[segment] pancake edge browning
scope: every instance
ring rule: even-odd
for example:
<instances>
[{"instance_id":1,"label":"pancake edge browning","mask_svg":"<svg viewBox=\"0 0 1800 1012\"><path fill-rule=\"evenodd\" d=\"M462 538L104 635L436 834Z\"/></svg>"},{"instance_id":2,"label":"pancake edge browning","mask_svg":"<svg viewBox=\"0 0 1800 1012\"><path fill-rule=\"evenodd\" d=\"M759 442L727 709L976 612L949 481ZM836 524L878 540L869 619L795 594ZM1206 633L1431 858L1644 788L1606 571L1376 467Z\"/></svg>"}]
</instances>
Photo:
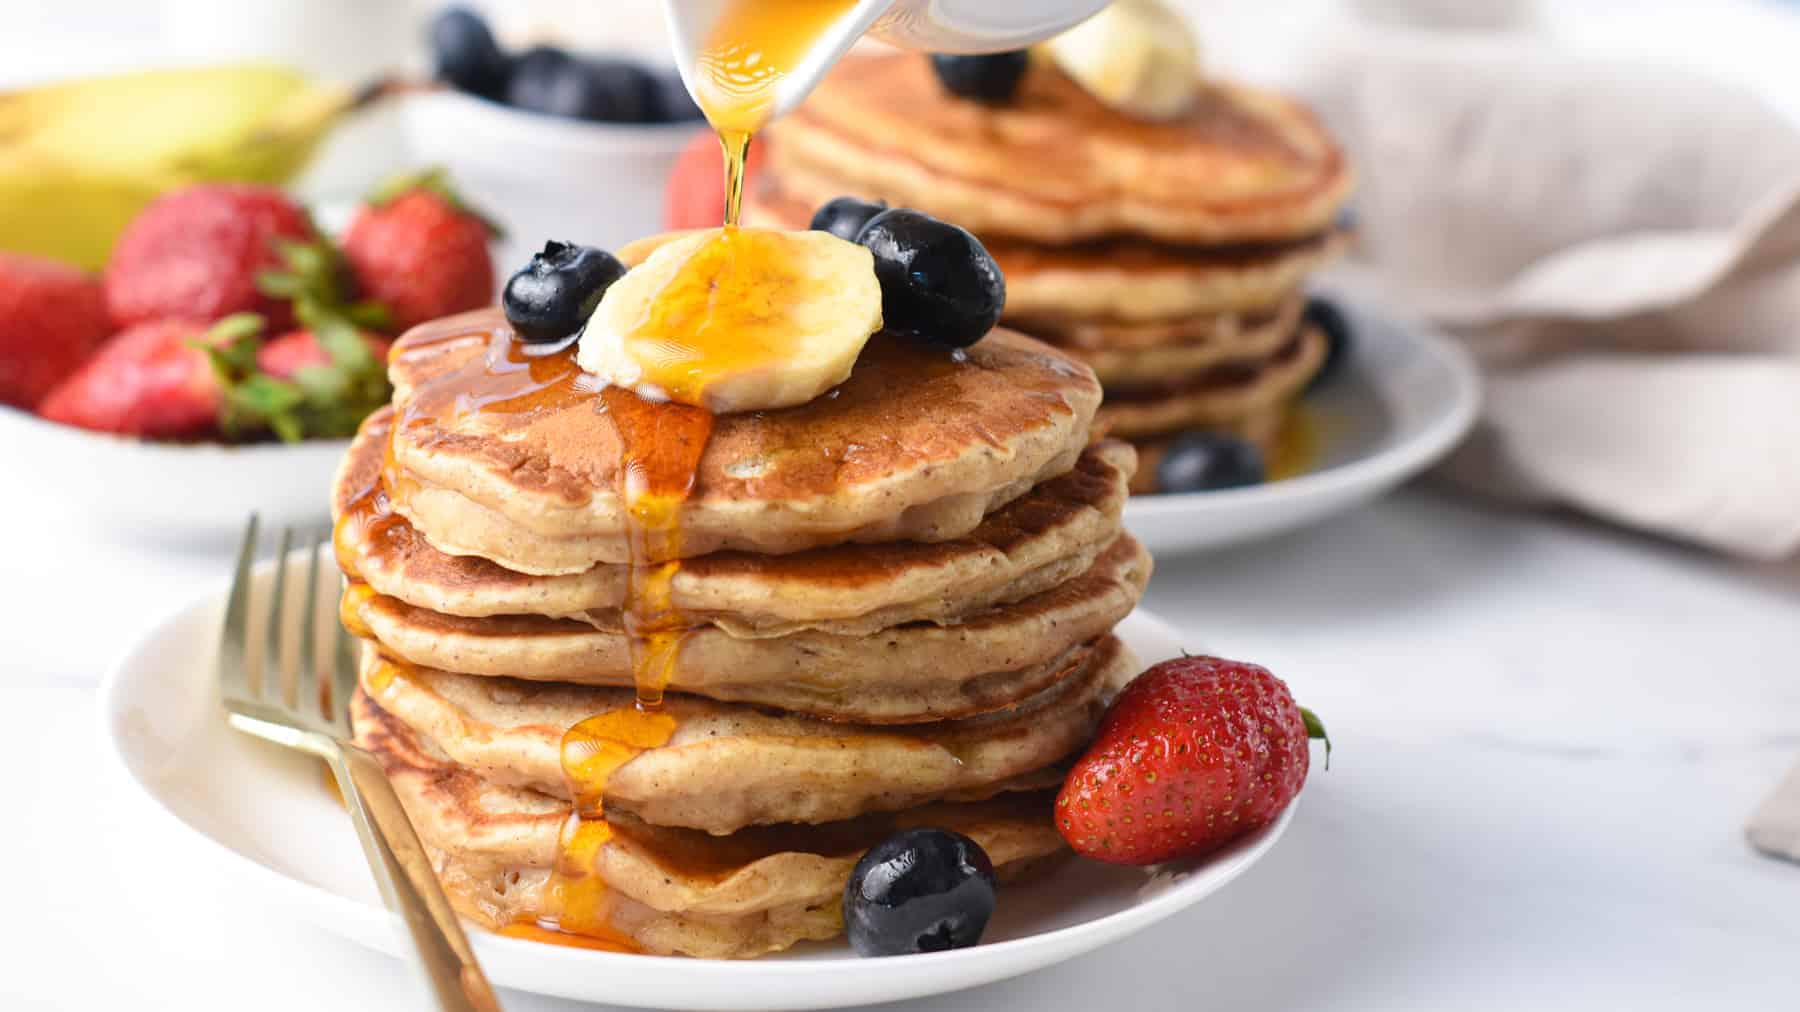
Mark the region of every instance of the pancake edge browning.
<instances>
[{"instance_id":1,"label":"pancake edge browning","mask_svg":"<svg viewBox=\"0 0 1800 1012\"><path fill-rule=\"evenodd\" d=\"M826 939L842 932L840 893L860 852L806 852L807 840L832 840L832 827L774 827L764 832L791 833L797 847L733 865L733 852L744 850L738 837L713 837L690 830L656 829L621 815L614 823L617 834L594 863L616 901L612 923L649 953L744 959L780 950L804 939ZM535 792L492 784L443 758L359 690L351 702L356 742L377 756L434 861L434 868L458 911L492 930L545 915L546 887L570 806ZM1003 883L1040 872L1067 853L1053 822L1049 793L960 804L932 805L891 816L894 826L927 824L953 828L974 838L989 854ZM702 873L670 862L670 853L710 861Z\"/></svg>"},{"instance_id":2,"label":"pancake edge browning","mask_svg":"<svg viewBox=\"0 0 1800 1012\"><path fill-rule=\"evenodd\" d=\"M1140 121L1110 110L1053 68L1033 67L1014 103L989 107L948 97L932 78L926 59L915 54L857 55L843 61L802 106L772 128L769 167L785 177L797 169L812 178L835 181L834 192L795 190L795 197L814 206L846 191L931 211L974 231L1060 244L1121 234L1144 235L1175 243L1211 244L1295 238L1327 231L1354 187L1354 174L1344 154L1312 113L1292 99L1240 85L1211 81L1189 112L1169 122ZM1043 162L1056 149L1055 171L1021 172L1019 167ZM1200 126L1210 119L1241 120L1211 136ZM1286 177L1273 170L1276 162L1288 162ZM1183 130L1197 130L1199 139L1182 137ZM868 97L877 90L887 102Z\"/></svg>"},{"instance_id":3,"label":"pancake edge browning","mask_svg":"<svg viewBox=\"0 0 1800 1012\"><path fill-rule=\"evenodd\" d=\"M912 621L952 622L962 615L1038 594L1086 570L1115 534L1136 457L1127 444L1114 441L1091 445L1072 469L1007 504L962 539L937 543L834 547L775 557L726 552L688 560L673 578L672 601L686 615L747 639L810 629L857 635ZM373 530L361 523L344 523L337 541L341 565L376 591L429 611L466 617L524 614L589 621L599 614L612 623L625 595L627 567L604 564L576 574L537 576L516 573L479 556L450 556L436 550L401 517L393 516ZM333 517L341 519L376 477L392 412L384 409L366 420L340 468L334 487Z\"/></svg>"},{"instance_id":4,"label":"pancake edge browning","mask_svg":"<svg viewBox=\"0 0 1800 1012\"><path fill-rule=\"evenodd\" d=\"M944 800L977 800L1022 788L1018 781L1059 762L1086 745L1107 703L1140 671L1136 660L1114 636L1086 645L1081 661L1067 677L1013 707L962 721L884 728L827 722L676 694L665 697L665 710L679 722L669 742L636 757L610 775L606 797L607 811L627 812L649 824L690 828L721 836L753 824L830 822ZM373 701L441 754L492 783L530 789L567 801L561 750L564 735L579 719L634 706L633 690L522 682L417 669L396 673L366 644L362 664L362 688Z\"/></svg>"}]
</instances>

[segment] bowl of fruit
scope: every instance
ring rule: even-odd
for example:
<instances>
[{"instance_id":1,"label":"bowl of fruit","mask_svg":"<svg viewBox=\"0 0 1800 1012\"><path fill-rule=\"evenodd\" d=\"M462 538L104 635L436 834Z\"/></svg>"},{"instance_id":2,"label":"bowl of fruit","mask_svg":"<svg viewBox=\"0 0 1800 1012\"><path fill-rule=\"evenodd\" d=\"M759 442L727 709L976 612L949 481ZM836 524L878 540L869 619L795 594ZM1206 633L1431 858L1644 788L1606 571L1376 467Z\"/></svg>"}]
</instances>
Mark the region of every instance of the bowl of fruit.
<instances>
[{"instance_id":1,"label":"bowl of fruit","mask_svg":"<svg viewBox=\"0 0 1800 1012\"><path fill-rule=\"evenodd\" d=\"M124 230L99 274L42 256L0 252L0 439L57 503L92 515L116 529L188 540L238 531L252 510L282 525L322 521L329 511L325 492L350 435L389 395L384 356L393 336L419 321L488 304L495 288L489 226L433 171L395 178L369 195L336 238L321 233L308 212L277 187L243 183L201 184L172 191L147 206Z\"/></svg>"},{"instance_id":2,"label":"bowl of fruit","mask_svg":"<svg viewBox=\"0 0 1800 1012\"><path fill-rule=\"evenodd\" d=\"M438 87L413 92L401 104L401 118L414 154L423 161L447 166L477 205L507 208L507 229L518 236L578 236L610 249L660 229L664 182L678 155L702 124L701 115L673 68L652 68L629 57L583 54L544 44L513 52L503 48L478 14L453 6L432 18L427 33ZM528 258L531 249L508 249L508 262Z\"/></svg>"}]
</instances>

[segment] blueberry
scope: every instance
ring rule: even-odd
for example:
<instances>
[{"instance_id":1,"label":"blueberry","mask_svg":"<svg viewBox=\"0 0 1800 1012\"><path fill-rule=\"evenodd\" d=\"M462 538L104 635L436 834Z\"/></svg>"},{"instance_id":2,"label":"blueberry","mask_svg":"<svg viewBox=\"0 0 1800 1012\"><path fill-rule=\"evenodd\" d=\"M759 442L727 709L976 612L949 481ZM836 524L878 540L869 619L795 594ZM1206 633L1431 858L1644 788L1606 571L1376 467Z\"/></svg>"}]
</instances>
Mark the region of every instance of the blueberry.
<instances>
[{"instance_id":1,"label":"blueberry","mask_svg":"<svg viewBox=\"0 0 1800 1012\"><path fill-rule=\"evenodd\" d=\"M1219 490L1259 484L1266 480L1266 470L1261 454L1255 446L1239 438L1222 433L1195 431L1179 435L1168 444L1156 469L1156 484L1159 492L1178 493Z\"/></svg>"},{"instance_id":2,"label":"blueberry","mask_svg":"<svg viewBox=\"0 0 1800 1012\"><path fill-rule=\"evenodd\" d=\"M553 46L539 46L525 52L515 61L506 93L507 102L520 109L560 117L605 122L636 123L653 119L656 86L653 77L641 67L626 60L577 57Z\"/></svg>"},{"instance_id":3,"label":"blueberry","mask_svg":"<svg viewBox=\"0 0 1800 1012\"><path fill-rule=\"evenodd\" d=\"M652 117L655 121L668 123L694 121L704 118L701 112L678 73L668 72L654 76L653 83L654 108Z\"/></svg>"},{"instance_id":4,"label":"blueberry","mask_svg":"<svg viewBox=\"0 0 1800 1012\"><path fill-rule=\"evenodd\" d=\"M811 220L808 229L826 232L848 241L854 241L871 218L888 208L885 202L868 202L845 196L833 199L820 207Z\"/></svg>"},{"instance_id":5,"label":"blueberry","mask_svg":"<svg viewBox=\"0 0 1800 1012\"><path fill-rule=\"evenodd\" d=\"M977 944L995 907L996 880L991 860L976 842L960 834L939 829L918 828L896 833L867 852L856 865L844 889L843 912L848 937L857 954L864 956L899 955L967 947Z\"/></svg>"},{"instance_id":6,"label":"blueberry","mask_svg":"<svg viewBox=\"0 0 1800 1012\"><path fill-rule=\"evenodd\" d=\"M435 67L435 76L460 90L496 100L507 87L508 61L484 20L477 14L463 7L449 7L434 16L428 26L428 39Z\"/></svg>"},{"instance_id":7,"label":"blueberry","mask_svg":"<svg viewBox=\"0 0 1800 1012\"><path fill-rule=\"evenodd\" d=\"M1321 331L1326 339L1326 354L1318 370L1308 382L1307 391L1312 391L1327 383L1341 371L1352 343L1352 329L1344 312L1334 303L1326 299L1314 296L1308 298L1304 314L1304 323Z\"/></svg>"},{"instance_id":8,"label":"blueberry","mask_svg":"<svg viewBox=\"0 0 1800 1012\"><path fill-rule=\"evenodd\" d=\"M997 264L979 241L970 232L912 209L897 208L880 212L866 223L854 241L870 249L874 257L876 274L882 290L885 329L938 347L963 347L978 341L997 324L1005 304L1005 282Z\"/></svg>"},{"instance_id":9,"label":"blueberry","mask_svg":"<svg viewBox=\"0 0 1800 1012\"><path fill-rule=\"evenodd\" d=\"M1013 97L1029 65L1029 56L1025 50L983 55L962 55L936 54L931 57L934 70L942 84L951 92L962 97L986 103L1004 103Z\"/></svg>"},{"instance_id":10,"label":"blueberry","mask_svg":"<svg viewBox=\"0 0 1800 1012\"><path fill-rule=\"evenodd\" d=\"M527 343L555 342L578 332L595 309L608 287L626 272L625 266L612 254L595 248L550 240L527 266L509 278L501 300L507 317L520 339Z\"/></svg>"}]
</instances>

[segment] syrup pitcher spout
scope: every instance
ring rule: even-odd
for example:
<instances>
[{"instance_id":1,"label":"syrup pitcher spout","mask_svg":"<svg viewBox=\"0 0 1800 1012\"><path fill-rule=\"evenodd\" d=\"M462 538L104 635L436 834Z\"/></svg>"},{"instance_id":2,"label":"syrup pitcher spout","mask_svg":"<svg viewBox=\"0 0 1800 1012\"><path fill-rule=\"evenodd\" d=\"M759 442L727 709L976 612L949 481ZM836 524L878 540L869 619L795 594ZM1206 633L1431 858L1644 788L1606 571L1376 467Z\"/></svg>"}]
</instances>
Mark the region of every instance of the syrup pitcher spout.
<instances>
[{"instance_id":1,"label":"syrup pitcher spout","mask_svg":"<svg viewBox=\"0 0 1800 1012\"><path fill-rule=\"evenodd\" d=\"M729 18L740 17L745 4L754 4L757 16L823 26L804 45L804 54L773 83L772 101L763 111L762 120L781 116L804 99L835 63L865 34L902 48L941 53L995 52L1024 48L1067 29L1106 7L1107 0L1034 0L1030 3L999 3L983 0L664 0L665 13L681 73L690 91L699 99L705 87L701 80L708 50L717 51L719 26Z\"/></svg>"}]
</instances>

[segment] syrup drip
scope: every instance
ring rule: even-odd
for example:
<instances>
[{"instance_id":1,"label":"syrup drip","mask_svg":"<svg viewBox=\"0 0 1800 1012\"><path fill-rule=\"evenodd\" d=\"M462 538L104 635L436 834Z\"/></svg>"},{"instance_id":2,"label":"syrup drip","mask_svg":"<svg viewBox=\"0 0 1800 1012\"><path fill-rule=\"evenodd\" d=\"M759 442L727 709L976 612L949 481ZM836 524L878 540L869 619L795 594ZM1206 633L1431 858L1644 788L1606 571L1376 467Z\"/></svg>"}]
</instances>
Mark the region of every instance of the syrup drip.
<instances>
[{"instance_id":1,"label":"syrup drip","mask_svg":"<svg viewBox=\"0 0 1800 1012\"><path fill-rule=\"evenodd\" d=\"M615 830L605 817L604 798L610 775L642 752L668 743L677 721L660 706L691 624L672 600L672 587L682 561L682 509L691 495L714 420L710 412L678 403L651 403L622 388L587 388L571 348L545 355L528 355L505 326L495 326L481 355L415 393L396 422L395 432L430 419L473 412L519 414L567 408L585 400L612 418L621 439L618 491L624 514L630 565L623 621L630 642L636 706L587 717L566 731L560 761L576 808L565 825L539 922L506 926L503 935L618 951L638 951L610 922L611 898L596 864ZM854 5L850 0L731 0L699 59L695 97L719 134L725 154L726 230L661 292L634 337L677 355L676 369L697 389L753 344L766 355L768 337L742 325L754 317L755 298L780 297L765 290L770 272L758 244L737 231L748 145L772 112L779 82L804 60L818 38ZM410 338L406 354L430 354L434 344L470 339L477 333L464 321L447 321L441 330ZM377 525L384 493L374 491L347 510L346 522ZM382 481L390 493L404 491L390 447Z\"/></svg>"},{"instance_id":2,"label":"syrup drip","mask_svg":"<svg viewBox=\"0 0 1800 1012\"><path fill-rule=\"evenodd\" d=\"M1271 482L1299 476L1313 469L1319 460L1323 438L1320 422L1315 412L1305 405L1297 405L1285 420L1268 458L1268 477Z\"/></svg>"}]
</instances>

